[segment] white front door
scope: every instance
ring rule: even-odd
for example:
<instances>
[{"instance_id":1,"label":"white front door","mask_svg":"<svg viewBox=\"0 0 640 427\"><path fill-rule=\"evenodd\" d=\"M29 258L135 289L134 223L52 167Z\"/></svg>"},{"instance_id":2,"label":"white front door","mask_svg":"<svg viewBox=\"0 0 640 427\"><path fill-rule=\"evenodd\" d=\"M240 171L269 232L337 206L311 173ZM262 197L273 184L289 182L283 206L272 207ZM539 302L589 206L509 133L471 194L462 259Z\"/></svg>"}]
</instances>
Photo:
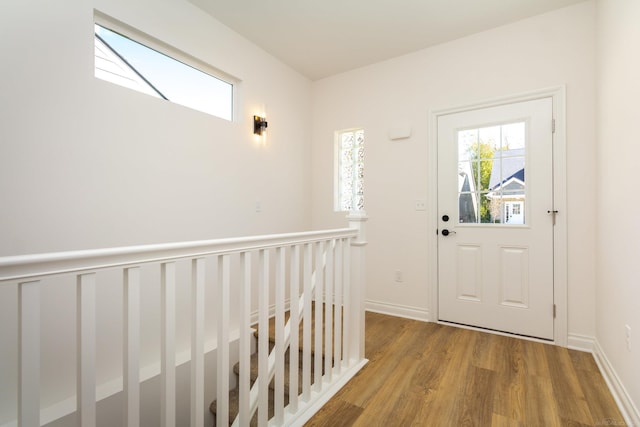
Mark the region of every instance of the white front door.
<instances>
[{"instance_id":1,"label":"white front door","mask_svg":"<svg viewBox=\"0 0 640 427\"><path fill-rule=\"evenodd\" d=\"M522 102L438 116L438 320L545 339L553 340L553 243L552 98L544 98Z\"/></svg>"}]
</instances>

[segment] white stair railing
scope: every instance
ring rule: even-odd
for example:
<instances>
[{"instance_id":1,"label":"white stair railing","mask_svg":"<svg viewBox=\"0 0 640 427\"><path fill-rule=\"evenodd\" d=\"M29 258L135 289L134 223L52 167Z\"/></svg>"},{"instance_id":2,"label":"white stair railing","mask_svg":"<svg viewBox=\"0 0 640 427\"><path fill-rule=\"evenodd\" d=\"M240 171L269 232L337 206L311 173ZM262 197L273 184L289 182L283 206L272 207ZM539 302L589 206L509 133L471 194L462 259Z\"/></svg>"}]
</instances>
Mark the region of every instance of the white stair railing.
<instances>
[{"instance_id":1,"label":"white stair railing","mask_svg":"<svg viewBox=\"0 0 640 427\"><path fill-rule=\"evenodd\" d=\"M275 377L275 414L274 419L276 423L282 422L284 418L284 355L287 348L298 348L298 330L294 329L292 335L292 325L298 325L303 319L305 304L305 296L304 292L297 298L291 298L290 317L285 324L285 285L284 274L286 266L283 248L278 248L278 260L276 266L275 326L276 342L272 351L268 354L267 363L267 384ZM299 291L299 245L291 247L292 257L290 261L292 267L291 276L290 296ZM316 264L316 268L310 276L310 295L316 290L316 277L318 270L326 269L332 271L332 254L327 255L326 251L319 251L322 257ZM250 419L258 408L259 388L259 380L250 388L248 411L244 415L243 419ZM293 363L296 369L290 374L291 390L298 390L298 352L293 352ZM342 240L334 239L329 241L329 246L333 251ZM241 409L232 426L242 425L240 414L244 412ZM332 324L326 328L326 333L331 337ZM289 398L295 400L297 405L297 394ZM295 341L295 345L291 344L293 334ZM331 305L327 304L328 313Z\"/></svg>"},{"instance_id":2,"label":"white stair railing","mask_svg":"<svg viewBox=\"0 0 640 427\"><path fill-rule=\"evenodd\" d=\"M307 419L364 365L364 312L363 307L364 215L351 215L348 229L277 235L0 258L0 286L16 287L18 311L15 326L18 336L16 393L14 397L17 420L0 413L0 425L39 426L75 412L80 426L96 426L98 402L106 396L96 364L98 309L99 286L122 286L122 306L113 308L114 313L122 313L122 386L124 426L137 426L145 416L141 404L141 381L159 376L160 414L156 414L163 427L183 425L184 420L177 420L177 365L190 362L190 406L188 423L192 426L205 426L209 401L217 397L217 425L229 425L229 392L232 379L231 336L237 336L240 360L238 425L247 426L255 408L249 386L249 363L251 344L252 310L258 309L260 359L257 406L259 425L299 425ZM43 290L61 280L74 280L76 300L69 302L76 327L76 386L69 399L68 390L60 390L60 403L41 409L41 388L51 373L42 371L44 358L51 357L50 338L42 336L41 310L50 308L42 297ZM157 368L141 365L142 312L149 312L149 299L141 291L149 280L148 271L158 268L159 307L151 308L158 312L160 341ZM185 339L176 332L177 319L184 315L176 305L176 295L190 293L188 348L180 349L176 343ZM315 300L315 348L319 353L325 343L324 374L321 357L317 357L311 379L311 298ZM300 342L297 325L303 320L304 348L300 360L297 352L290 351L291 378L284 378L284 356L289 345L297 348ZM274 310L278 329L273 356L268 356L267 338L270 310ZM207 371L206 353L216 350L216 387L205 387ZM267 396L269 383L275 374L275 418L267 421ZM104 283L103 271L120 270L121 283ZM287 380L293 392L302 384L302 394L292 392L287 406L284 402L284 385ZM189 263L187 284L177 266ZM216 308L205 306L205 298L215 294ZM335 309L335 324L322 330L322 320L332 319ZM216 327L206 323L213 309ZM252 294L257 296L258 307L251 307ZM289 322L284 321L288 304L290 313ZM302 378L298 378L297 367L302 364ZM50 402L53 396L42 396L42 401ZM205 395L205 390L213 390L214 396Z\"/></svg>"}]
</instances>

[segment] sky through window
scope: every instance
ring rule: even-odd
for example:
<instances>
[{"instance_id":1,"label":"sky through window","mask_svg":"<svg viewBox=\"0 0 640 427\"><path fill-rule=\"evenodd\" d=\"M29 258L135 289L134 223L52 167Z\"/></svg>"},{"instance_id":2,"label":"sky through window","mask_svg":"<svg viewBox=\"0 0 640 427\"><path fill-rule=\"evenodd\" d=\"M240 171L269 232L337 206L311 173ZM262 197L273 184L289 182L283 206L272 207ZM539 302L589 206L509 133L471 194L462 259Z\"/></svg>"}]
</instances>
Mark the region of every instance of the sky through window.
<instances>
[{"instance_id":1,"label":"sky through window","mask_svg":"<svg viewBox=\"0 0 640 427\"><path fill-rule=\"evenodd\" d=\"M232 120L233 90L233 85L182 62L177 60L106 28L96 24L95 29L96 39L96 77L118 84L127 80L135 79L134 73L139 77L137 84L121 84L152 95L154 91L159 96L172 102L191 108L228 120ZM109 55L110 72L104 73L105 55ZM109 52L98 52L99 47L104 45ZM123 73L127 75L123 80ZM115 62L118 66L114 67Z\"/></svg>"}]
</instances>

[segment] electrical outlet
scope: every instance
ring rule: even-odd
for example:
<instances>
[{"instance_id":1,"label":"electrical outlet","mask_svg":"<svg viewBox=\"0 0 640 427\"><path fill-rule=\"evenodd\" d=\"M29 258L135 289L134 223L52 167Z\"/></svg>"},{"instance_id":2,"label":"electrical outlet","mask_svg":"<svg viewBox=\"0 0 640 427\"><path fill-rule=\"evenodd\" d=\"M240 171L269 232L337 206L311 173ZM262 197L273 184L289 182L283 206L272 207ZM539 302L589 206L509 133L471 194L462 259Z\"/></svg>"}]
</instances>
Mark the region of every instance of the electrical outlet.
<instances>
[{"instance_id":1,"label":"electrical outlet","mask_svg":"<svg viewBox=\"0 0 640 427\"><path fill-rule=\"evenodd\" d=\"M417 199L416 201L415 199L415 210L418 211L426 211L426 201L421 199Z\"/></svg>"},{"instance_id":2,"label":"electrical outlet","mask_svg":"<svg viewBox=\"0 0 640 427\"><path fill-rule=\"evenodd\" d=\"M399 283L403 282L403 276L402 271L398 270L396 270L394 274L394 276L395 282Z\"/></svg>"},{"instance_id":3,"label":"electrical outlet","mask_svg":"<svg viewBox=\"0 0 640 427\"><path fill-rule=\"evenodd\" d=\"M625 330L627 346L628 351L631 351L631 328L627 323L625 326Z\"/></svg>"}]
</instances>

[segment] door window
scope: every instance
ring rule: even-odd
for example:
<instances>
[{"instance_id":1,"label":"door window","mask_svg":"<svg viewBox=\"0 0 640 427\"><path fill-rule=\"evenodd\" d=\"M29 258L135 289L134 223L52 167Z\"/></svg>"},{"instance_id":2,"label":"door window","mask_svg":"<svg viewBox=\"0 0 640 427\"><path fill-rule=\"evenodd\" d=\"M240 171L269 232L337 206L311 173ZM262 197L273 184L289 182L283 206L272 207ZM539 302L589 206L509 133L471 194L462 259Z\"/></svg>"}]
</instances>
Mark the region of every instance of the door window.
<instances>
[{"instance_id":1,"label":"door window","mask_svg":"<svg viewBox=\"0 0 640 427\"><path fill-rule=\"evenodd\" d=\"M457 131L458 159L458 224L525 224L526 191L525 182L526 148L526 122L520 121L505 124L461 130Z\"/></svg>"}]
</instances>

